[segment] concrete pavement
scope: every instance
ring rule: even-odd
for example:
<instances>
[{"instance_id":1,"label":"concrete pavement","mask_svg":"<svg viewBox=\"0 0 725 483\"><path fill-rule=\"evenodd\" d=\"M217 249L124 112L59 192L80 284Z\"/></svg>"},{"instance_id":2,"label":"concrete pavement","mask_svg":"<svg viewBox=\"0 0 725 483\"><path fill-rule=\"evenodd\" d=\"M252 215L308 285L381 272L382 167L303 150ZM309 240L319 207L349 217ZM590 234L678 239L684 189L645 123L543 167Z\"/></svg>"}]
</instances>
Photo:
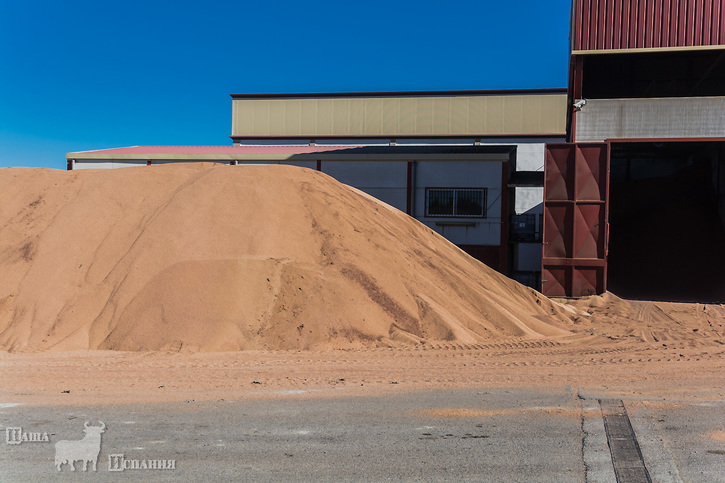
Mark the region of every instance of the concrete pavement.
<instances>
[{"instance_id":1,"label":"concrete pavement","mask_svg":"<svg viewBox=\"0 0 725 483\"><path fill-rule=\"evenodd\" d=\"M0 481L102 481L112 479L167 481L381 481L608 482L616 479L598 396L581 395L574 387L545 392L519 389L442 390L392 393L374 397L307 397L289 392L272 398L230 401L84 407L56 407L0 406L1 428L21 428L26 435L39 435L40 441L3 442L0 454ZM722 401L650 405L645 401L623 401L652 481L725 481L725 442L718 439L725 434L725 405ZM93 425L105 424L96 472L83 472L79 461L73 473L66 463L57 472L54 461L57 440L82 440L85 421Z\"/></svg>"}]
</instances>

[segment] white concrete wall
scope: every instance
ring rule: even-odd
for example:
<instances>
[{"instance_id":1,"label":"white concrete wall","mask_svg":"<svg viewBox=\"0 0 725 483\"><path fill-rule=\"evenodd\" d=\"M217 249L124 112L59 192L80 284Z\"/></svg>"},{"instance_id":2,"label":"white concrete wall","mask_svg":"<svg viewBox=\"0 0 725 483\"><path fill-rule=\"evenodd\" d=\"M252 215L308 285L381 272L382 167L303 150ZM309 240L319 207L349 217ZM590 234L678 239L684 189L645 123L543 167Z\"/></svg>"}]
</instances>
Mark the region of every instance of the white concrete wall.
<instances>
[{"instance_id":1,"label":"white concrete wall","mask_svg":"<svg viewBox=\"0 0 725 483\"><path fill-rule=\"evenodd\" d=\"M361 190L402 211L406 212L407 202L407 162L397 161L323 161L321 164L322 172L331 176L341 182Z\"/></svg>"},{"instance_id":2,"label":"white concrete wall","mask_svg":"<svg viewBox=\"0 0 725 483\"><path fill-rule=\"evenodd\" d=\"M416 163L414 175L414 216L419 220L454 243L462 245L500 245L501 225L502 163L489 161L428 161ZM426 188L486 188L487 218L425 217ZM453 222L464 222L473 223L473 226L462 226L440 225Z\"/></svg>"},{"instance_id":3,"label":"white concrete wall","mask_svg":"<svg viewBox=\"0 0 725 483\"><path fill-rule=\"evenodd\" d=\"M543 187L516 187L515 192L514 211L517 215L526 213L537 214L543 213Z\"/></svg>"},{"instance_id":4,"label":"white concrete wall","mask_svg":"<svg viewBox=\"0 0 725 483\"><path fill-rule=\"evenodd\" d=\"M111 161L107 160L76 160L73 165L73 169L111 169L127 167L142 166L147 166L147 160L115 160Z\"/></svg>"}]
</instances>

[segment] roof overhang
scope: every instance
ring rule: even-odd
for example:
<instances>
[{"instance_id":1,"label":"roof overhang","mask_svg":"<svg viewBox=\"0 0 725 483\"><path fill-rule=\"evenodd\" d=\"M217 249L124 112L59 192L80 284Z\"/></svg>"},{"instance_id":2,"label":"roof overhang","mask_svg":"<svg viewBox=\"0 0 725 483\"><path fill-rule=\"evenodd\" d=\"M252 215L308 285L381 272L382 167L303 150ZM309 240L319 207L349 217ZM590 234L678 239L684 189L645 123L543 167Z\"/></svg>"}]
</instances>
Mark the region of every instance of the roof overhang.
<instances>
[{"instance_id":1,"label":"roof overhang","mask_svg":"<svg viewBox=\"0 0 725 483\"><path fill-rule=\"evenodd\" d=\"M79 161L89 160L122 160L198 162L209 161L229 162L260 161L278 162L283 161L369 161L480 160L500 161L507 159L517 146L505 145L485 146L366 146L356 147L302 146L224 146L186 147L144 146L66 153L66 159Z\"/></svg>"}]
</instances>

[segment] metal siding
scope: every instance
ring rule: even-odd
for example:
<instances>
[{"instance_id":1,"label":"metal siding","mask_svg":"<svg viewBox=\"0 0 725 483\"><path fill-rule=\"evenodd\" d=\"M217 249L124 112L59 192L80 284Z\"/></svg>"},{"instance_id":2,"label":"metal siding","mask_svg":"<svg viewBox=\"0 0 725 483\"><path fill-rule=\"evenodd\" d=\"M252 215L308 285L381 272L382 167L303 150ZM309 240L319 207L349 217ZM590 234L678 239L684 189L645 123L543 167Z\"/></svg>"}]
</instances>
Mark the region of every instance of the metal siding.
<instances>
[{"instance_id":1,"label":"metal siding","mask_svg":"<svg viewBox=\"0 0 725 483\"><path fill-rule=\"evenodd\" d=\"M300 126L291 131L298 135L304 134L302 131L302 126L307 125L312 125L317 126L318 123L317 118L318 103L305 99L300 101ZM233 125L232 133L236 132L235 128Z\"/></svg>"},{"instance_id":2,"label":"metal siding","mask_svg":"<svg viewBox=\"0 0 725 483\"><path fill-rule=\"evenodd\" d=\"M661 19L662 30L660 33L659 42L657 47L665 46L669 44L670 21L670 9L671 5L670 0L663 0Z\"/></svg>"},{"instance_id":3,"label":"metal siding","mask_svg":"<svg viewBox=\"0 0 725 483\"><path fill-rule=\"evenodd\" d=\"M383 99L383 123L382 127L383 133L390 133L392 136L399 132L399 128L398 124L399 118L399 105L400 99Z\"/></svg>"},{"instance_id":4,"label":"metal siding","mask_svg":"<svg viewBox=\"0 0 725 483\"><path fill-rule=\"evenodd\" d=\"M380 135L384 134L383 127L383 100L376 98L366 99L365 106L365 122L363 127L363 131L371 134L372 135Z\"/></svg>"},{"instance_id":5,"label":"metal siding","mask_svg":"<svg viewBox=\"0 0 725 483\"><path fill-rule=\"evenodd\" d=\"M503 130L506 132L525 132L523 129L524 121L524 117L523 113L524 111L523 98L516 96L512 96L504 99L504 113L515 113L519 115L508 116L504 116L503 121L504 119Z\"/></svg>"},{"instance_id":6,"label":"metal siding","mask_svg":"<svg viewBox=\"0 0 725 483\"><path fill-rule=\"evenodd\" d=\"M703 6L703 16L705 19L709 16L712 19L712 0L705 0ZM711 41L711 23L707 22L703 22L703 37L707 42Z\"/></svg>"},{"instance_id":7,"label":"metal siding","mask_svg":"<svg viewBox=\"0 0 725 483\"><path fill-rule=\"evenodd\" d=\"M284 116L284 127L286 131L296 134L300 134L301 116L301 102L297 100L297 101L287 103L284 105L285 109Z\"/></svg>"},{"instance_id":8,"label":"metal siding","mask_svg":"<svg viewBox=\"0 0 725 483\"><path fill-rule=\"evenodd\" d=\"M566 93L557 94L524 94L465 96L448 95L411 97L357 98L281 99L234 99L232 136L249 138L262 137L306 137L310 138L388 136L392 138L410 136L446 136L553 135L566 133Z\"/></svg>"},{"instance_id":9,"label":"metal siding","mask_svg":"<svg viewBox=\"0 0 725 483\"><path fill-rule=\"evenodd\" d=\"M662 16L663 2L666 0L664 0L655 3L654 8L654 14L652 19L653 25L663 25L662 20ZM661 40L662 28L655 32L652 28L653 33L651 47L661 47Z\"/></svg>"},{"instance_id":10,"label":"metal siding","mask_svg":"<svg viewBox=\"0 0 725 483\"><path fill-rule=\"evenodd\" d=\"M722 45L724 40L722 31L725 26L723 0L575 0L573 35L573 51L608 50L671 47Z\"/></svg>"},{"instance_id":11,"label":"metal siding","mask_svg":"<svg viewBox=\"0 0 725 483\"><path fill-rule=\"evenodd\" d=\"M596 34L597 44L604 45L606 41L606 34L607 26L608 22L602 20L607 19L607 14L606 10L607 2L606 0L600 0L599 5L599 10L597 15L598 19L600 19Z\"/></svg>"},{"instance_id":12,"label":"metal siding","mask_svg":"<svg viewBox=\"0 0 725 483\"><path fill-rule=\"evenodd\" d=\"M704 0L698 0L696 5L695 20L695 38L704 40L703 35L703 22Z\"/></svg>"},{"instance_id":13,"label":"metal siding","mask_svg":"<svg viewBox=\"0 0 725 483\"><path fill-rule=\"evenodd\" d=\"M433 125L433 129L430 133L437 132L447 134L451 132L450 126L451 110L452 110L450 98L436 98L433 102L433 110L434 114Z\"/></svg>"},{"instance_id":14,"label":"metal siding","mask_svg":"<svg viewBox=\"0 0 725 483\"><path fill-rule=\"evenodd\" d=\"M269 127L277 125L285 125L286 104L278 101L269 103L268 118L268 131Z\"/></svg>"},{"instance_id":15,"label":"metal siding","mask_svg":"<svg viewBox=\"0 0 725 483\"><path fill-rule=\"evenodd\" d=\"M409 135L416 134L416 100L409 98L402 98L399 103L398 130L396 134L404 135L408 134ZM426 135L431 133L422 133Z\"/></svg>"},{"instance_id":16,"label":"metal siding","mask_svg":"<svg viewBox=\"0 0 725 483\"><path fill-rule=\"evenodd\" d=\"M613 24L613 37L612 44L613 48L617 49L621 47L622 21L622 12L624 5L624 0L619 2L614 2Z\"/></svg>"},{"instance_id":17,"label":"metal siding","mask_svg":"<svg viewBox=\"0 0 725 483\"><path fill-rule=\"evenodd\" d=\"M465 129L459 132L478 133L482 133L486 132L486 117L487 113L482 109L481 109L476 106L469 106L468 110L467 123Z\"/></svg>"},{"instance_id":18,"label":"metal siding","mask_svg":"<svg viewBox=\"0 0 725 483\"><path fill-rule=\"evenodd\" d=\"M590 99L585 107L577 113L575 124L575 142L602 141L609 139L646 138L725 138L725 97L691 97L686 98L618 99Z\"/></svg>"},{"instance_id":19,"label":"metal siding","mask_svg":"<svg viewBox=\"0 0 725 483\"><path fill-rule=\"evenodd\" d=\"M648 0L647 4L645 22L645 47L649 48L653 47L654 43L654 22L656 14L655 7L655 2L652 0ZM656 4L660 4L661 1Z\"/></svg>"},{"instance_id":20,"label":"metal siding","mask_svg":"<svg viewBox=\"0 0 725 483\"><path fill-rule=\"evenodd\" d=\"M349 132L362 132L364 128L365 108L365 99L351 99L349 105L349 116L348 120Z\"/></svg>"},{"instance_id":21,"label":"metal siding","mask_svg":"<svg viewBox=\"0 0 725 483\"><path fill-rule=\"evenodd\" d=\"M590 29L584 27L590 25L590 7L587 2L576 2L580 6L576 9L578 13L577 18L577 29L575 33L575 43L574 50L581 50L583 45L589 45L590 43L588 40L583 38L584 35L588 35Z\"/></svg>"},{"instance_id":22,"label":"metal siding","mask_svg":"<svg viewBox=\"0 0 725 483\"><path fill-rule=\"evenodd\" d=\"M632 0L632 6L631 11L629 33L630 31L629 39L630 45L643 45L640 43L642 31L641 24L642 18L642 10L640 0Z\"/></svg>"},{"instance_id":23,"label":"metal siding","mask_svg":"<svg viewBox=\"0 0 725 483\"><path fill-rule=\"evenodd\" d=\"M608 203L609 149L606 143L584 144L551 144L546 147L542 273L542 290L546 296L566 296L575 297L603 293L606 289L606 264L608 237Z\"/></svg>"}]
</instances>

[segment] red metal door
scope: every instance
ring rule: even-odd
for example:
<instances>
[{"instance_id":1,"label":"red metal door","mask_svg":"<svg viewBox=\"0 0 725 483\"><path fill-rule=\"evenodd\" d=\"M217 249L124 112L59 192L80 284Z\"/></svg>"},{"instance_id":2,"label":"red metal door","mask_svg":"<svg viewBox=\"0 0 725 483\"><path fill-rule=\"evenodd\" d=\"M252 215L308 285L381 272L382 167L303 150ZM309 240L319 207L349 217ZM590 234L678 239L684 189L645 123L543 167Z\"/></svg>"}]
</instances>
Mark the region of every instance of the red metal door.
<instances>
[{"instance_id":1,"label":"red metal door","mask_svg":"<svg viewBox=\"0 0 725 483\"><path fill-rule=\"evenodd\" d=\"M542 291L546 296L578 297L606 292L608 234L609 145L605 143L563 143L546 145L545 161L544 212L542 274Z\"/></svg>"}]
</instances>

